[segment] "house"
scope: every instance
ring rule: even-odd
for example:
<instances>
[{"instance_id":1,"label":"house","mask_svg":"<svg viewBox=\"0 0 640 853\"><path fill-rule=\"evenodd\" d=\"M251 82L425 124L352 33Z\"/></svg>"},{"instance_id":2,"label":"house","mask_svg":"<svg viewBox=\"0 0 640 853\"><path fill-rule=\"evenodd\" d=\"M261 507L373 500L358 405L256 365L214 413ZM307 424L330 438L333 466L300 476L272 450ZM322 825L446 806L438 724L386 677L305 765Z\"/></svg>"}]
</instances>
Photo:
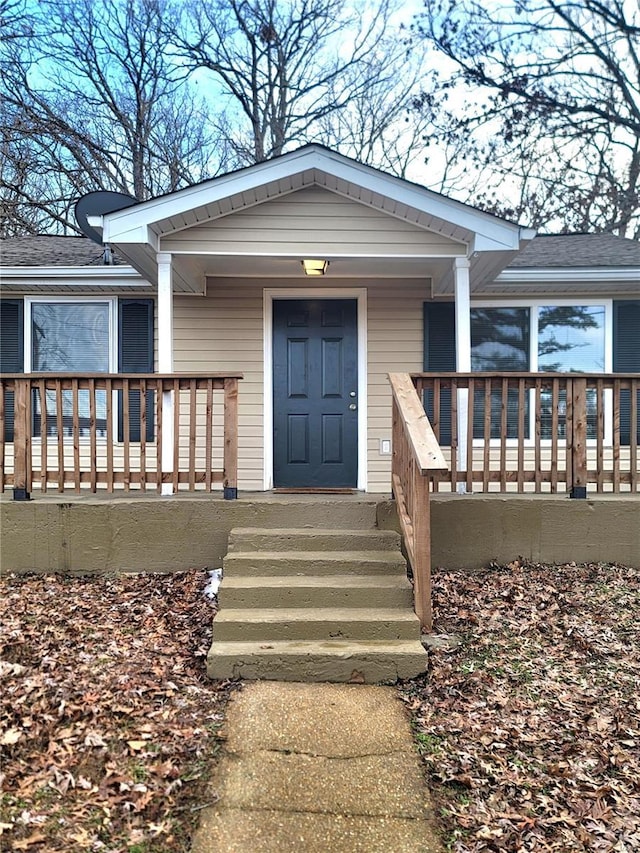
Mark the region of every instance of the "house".
<instances>
[{"instance_id":1,"label":"house","mask_svg":"<svg viewBox=\"0 0 640 853\"><path fill-rule=\"evenodd\" d=\"M234 605L215 622L233 648L211 648L210 675L236 674L249 654L253 675L307 676L312 655L320 678L326 676L327 655L343 655L332 677L350 680L352 651L317 652L317 637L381 637L357 658L366 670L372 657L382 660L376 678L421 671L425 663L415 640L403 647L411 621L388 610L406 605L406 579L383 529L397 524L382 499L392 491L414 579L414 607L423 626L430 627L430 547L441 564L471 565L508 558L616 560L640 565L640 244L608 235L544 236L311 144L287 155L142 203L98 197L82 209L87 237L25 237L4 241L1 266L0 487L19 500L2 502L3 558L7 568L82 571L166 569L205 564L242 567L250 574L225 592ZM291 647L270 662L290 625L307 626L305 653L290 667ZM267 625L251 613L281 604L283 588L308 604ZM274 553L310 547L308 578L290 553L282 554L283 576L274 581ZM261 541L271 560L267 577L252 578L262 558L250 552ZM345 583L337 576L358 560L347 548L368 548ZM600 498L596 520L592 501L557 502L566 496ZM363 600L379 614L364 625ZM316 577L321 543L326 578ZM233 644L251 633L252 651ZM256 525L285 533L255 532Z\"/></svg>"},{"instance_id":2,"label":"house","mask_svg":"<svg viewBox=\"0 0 640 853\"><path fill-rule=\"evenodd\" d=\"M2 251L2 371L33 372L243 374L238 402L238 489L251 492L276 488L351 488L379 494L389 489L391 437L389 372L506 372L525 374L547 371L600 375L640 372L640 244L608 235L543 236L312 144L295 152L176 192L92 219L108 250L80 237L25 237L6 241ZM476 386L472 434L460 420L457 431L458 472L464 467L467 440L484 437ZM514 386L507 393L507 441L517 438L518 393ZM621 389L621 446L630 444L629 390ZM491 440L500 438L500 396L492 386ZM542 433L551 439L550 395L541 393ZM451 444L451 415L442 411L437 430L442 444ZM589 438L595 438L596 400L592 389L588 396ZM604 394L606 444L611 445L612 400ZM525 439L532 435L534 412L526 390ZM563 440L566 392L560 390L558 437ZM88 403L80 392L79 430L89 422ZM96 402L98 426L105 432L106 399ZM63 394L63 426L70 428L70 394ZM140 424L131 419L130 440L140 439ZM55 433L53 400L48 411L49 434ZM306 261L321 261L323 269L304 272ZM144 430L152 447L154 430L149 417ZM130 404L138 413L140 395L129 392ZM122 393L117 436L123 435ZM41 428L36 410L32 432L36 438ZM149 391L144 399L152 406L156 397ZM460 408L469 407L458 390Z\"/></svg>"}]
</instances>

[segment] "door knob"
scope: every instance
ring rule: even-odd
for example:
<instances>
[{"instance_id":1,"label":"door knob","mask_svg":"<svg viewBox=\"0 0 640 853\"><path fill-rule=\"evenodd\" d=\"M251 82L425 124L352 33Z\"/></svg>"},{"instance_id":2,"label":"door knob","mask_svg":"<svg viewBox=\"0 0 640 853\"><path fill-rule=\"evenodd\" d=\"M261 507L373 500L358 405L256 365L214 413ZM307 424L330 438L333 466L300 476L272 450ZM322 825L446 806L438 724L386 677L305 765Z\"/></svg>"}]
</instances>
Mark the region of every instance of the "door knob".
<instances>
[{"instance_id":1,"label":"door knob","mask_svg":"<svg viewBox=\"0 0 640 853\"><path fill-rule=\"evenodd\" d=\"M357 409L357 405L355 403L351 403L349 406L349 409L353 411L354 411Z\"/></svg>"},{"instance_id":2,"label":"door knob","mask_svg":"<svg viewBox=\"0 0 640 853\"><path fill-rule=\"evenodd\" d=\"M356 397L356 391L351 391L349 395L349 396L353 398Z\"/></svg>"}]
</instances>

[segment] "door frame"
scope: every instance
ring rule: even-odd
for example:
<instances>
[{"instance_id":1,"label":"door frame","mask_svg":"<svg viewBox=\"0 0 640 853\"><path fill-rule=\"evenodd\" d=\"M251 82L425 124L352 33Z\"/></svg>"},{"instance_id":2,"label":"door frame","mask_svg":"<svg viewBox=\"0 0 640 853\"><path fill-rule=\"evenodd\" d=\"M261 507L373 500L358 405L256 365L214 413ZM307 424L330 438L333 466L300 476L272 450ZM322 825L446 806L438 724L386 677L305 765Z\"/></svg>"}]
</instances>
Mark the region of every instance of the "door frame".
<instances>
[{"instance_id":1,"label":"door frame","mask_svg":"<svg viewBox=\"0 0 640 853\"><path fill-rule=\"evenodd\" d=\"M367 288L342 288L320 287L315 288L293 287L291 288L263 288L263 418L264 428L263 441L264 455L263 486L265 491L273 490L273 301L288 299L348 299L357 301L357 357L358 379L358 461L357 490L367 491L367 413L368 409L367 390Z\"/></svg>"}]
</instances>

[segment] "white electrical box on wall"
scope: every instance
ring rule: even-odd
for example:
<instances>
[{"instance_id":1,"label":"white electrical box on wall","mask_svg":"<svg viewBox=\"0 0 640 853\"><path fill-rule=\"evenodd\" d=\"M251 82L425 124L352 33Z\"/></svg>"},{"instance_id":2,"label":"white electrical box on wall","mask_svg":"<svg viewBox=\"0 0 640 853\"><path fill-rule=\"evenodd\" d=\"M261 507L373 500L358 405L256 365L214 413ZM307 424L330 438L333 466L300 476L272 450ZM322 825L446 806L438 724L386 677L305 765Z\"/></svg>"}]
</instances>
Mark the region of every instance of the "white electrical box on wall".
<instances>
[{"instance_id":1,"label":"white electrical box on wall","mask_svg":"<svg viewBox=\"0 0 640 853\"><path fill-rule=\"evenodd\" d=\"M380 455L391 455L391 439L380 439Z\"/></svg>"}]
</instances>

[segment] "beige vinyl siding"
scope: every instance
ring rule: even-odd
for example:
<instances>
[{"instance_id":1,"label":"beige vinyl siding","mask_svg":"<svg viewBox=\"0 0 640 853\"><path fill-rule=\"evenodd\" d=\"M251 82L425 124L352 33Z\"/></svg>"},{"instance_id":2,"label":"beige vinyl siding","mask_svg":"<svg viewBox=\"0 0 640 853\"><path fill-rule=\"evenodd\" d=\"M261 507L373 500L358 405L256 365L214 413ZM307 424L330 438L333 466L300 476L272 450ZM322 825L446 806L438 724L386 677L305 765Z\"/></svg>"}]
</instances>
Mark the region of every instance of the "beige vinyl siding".
<instances>
[{"instance_id":1,"label":"beige vinyl siding","mask_svg":"<svg viewBox=\"0 0 640 853\"><path fill-rule=\"evenodd\" d=\"M391 396L387 373L395 371L422 371L423 359L423 302L429 295L429 281L399 281L392 287L374 287L369 290L368 311L369 318L368 379L369 386L368 459L369 477L368 490L372 492L389 493L391 486L391 456L380 454L380 439L391 439Z\"/></svg>"},{"instance_id":2,"label":"beige vinyl siding","mask_svg":"<svg viewBox=\"0 0 640 853\"><path fill-rule=\"evenodd\" d=\"M210 286L206 297L174 297L174 369L178 372L207 372L242 371L245 377L239 384L239 488L246 491L263 490L263 347L262 282L256 281L223 280Z\"/></svg>"},{"instance_id":3,"label":"beige vinyl siding","mask_svg":"<svg viewBox=\"0 0 640 853\"><path fill-rule=\"evenodd\" d=\"M308 188L239 212L185 229L162 239L162 251L238 254L291 255L295 257L318 254L330 256L393 256L414 255L439 257L466 254L466 246L443 236L320 188Z\"/></svg>"}]
</instances>

